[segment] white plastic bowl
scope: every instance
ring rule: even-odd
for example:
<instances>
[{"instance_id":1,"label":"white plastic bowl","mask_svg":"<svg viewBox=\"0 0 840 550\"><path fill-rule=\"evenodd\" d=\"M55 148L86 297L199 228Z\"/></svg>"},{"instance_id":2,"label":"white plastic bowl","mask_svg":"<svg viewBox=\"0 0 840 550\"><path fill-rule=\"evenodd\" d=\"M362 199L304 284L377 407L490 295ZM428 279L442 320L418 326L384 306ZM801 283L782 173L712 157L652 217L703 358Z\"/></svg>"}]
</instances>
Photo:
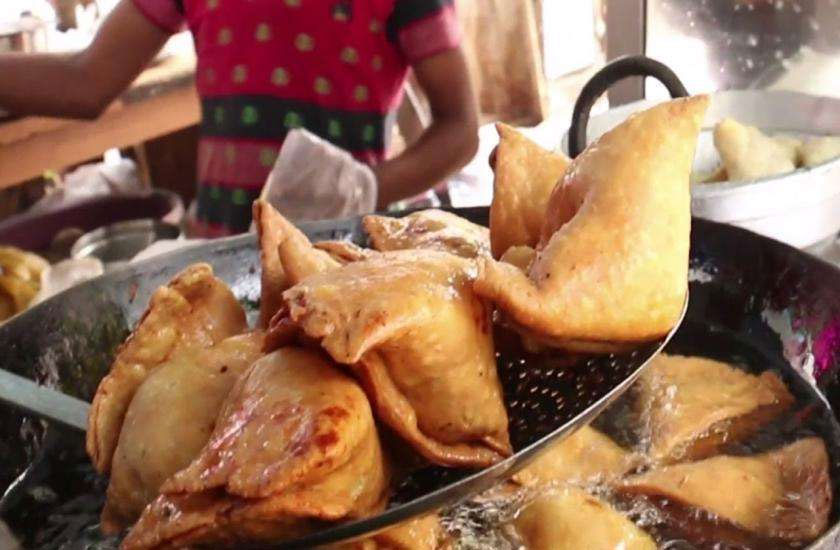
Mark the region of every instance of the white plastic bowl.
<instances>
[{"instance_id":1,"label":"white plastic bowl","mask_svg":"<svg viewBox=\"0 0 840 550\"><path fill-rule=\"evenodd\" d=\"M752 181L728 182L695 185L692 189L692 212L695 216L742 227L800 248L806 248L836 235L840 229L840 157L814 167L798 169L791 173ZM744 90L718 92L712 95L697 148L695 170L708 171L718 164L718 157L713 145L712 132L715 124L724 118L729 117L772 134L781 133L803 138L827 135L840 135L840 99L814 96L797 92ZM628 104L591 118L587 130L587 142L592 141L627 118L630 114L649 107L659 102L645 100ZM568 133L562 140L562 150L568 152Z\"/></svg>"}]
</instances>

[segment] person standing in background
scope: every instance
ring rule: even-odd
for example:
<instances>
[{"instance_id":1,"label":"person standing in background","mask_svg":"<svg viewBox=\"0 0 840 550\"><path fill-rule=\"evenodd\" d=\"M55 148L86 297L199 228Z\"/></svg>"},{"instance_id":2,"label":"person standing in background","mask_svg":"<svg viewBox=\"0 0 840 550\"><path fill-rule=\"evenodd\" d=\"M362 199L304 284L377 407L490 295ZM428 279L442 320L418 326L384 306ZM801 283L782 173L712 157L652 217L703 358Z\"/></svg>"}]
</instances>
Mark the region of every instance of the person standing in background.
<instances>
[{"instance_id":1,"label":"person standing in background","mask_svg":"<svg viewBox=\"0 0 840 550\"><path fill-rule=\"evenodd\" d=\"M122 0L102 25L90 47L76 54L0 54L0 107L15 113L94 118L120 94L155 56L171 34L187 26L193 34L197 56L196 84L202 105L201 135L198 150L198 179L197 204L189 232L194 236L220 236L247 231L251 221L251 203L258 196L288 131L301 127L353 154L355 158L370 165L377 180L378 207L423 192L471 159L477 148L477 115L452 0ZM389 139L409 68L429 99L433 120L420 139L396 158L386 160Z\"/></svg>"}]
</instances>

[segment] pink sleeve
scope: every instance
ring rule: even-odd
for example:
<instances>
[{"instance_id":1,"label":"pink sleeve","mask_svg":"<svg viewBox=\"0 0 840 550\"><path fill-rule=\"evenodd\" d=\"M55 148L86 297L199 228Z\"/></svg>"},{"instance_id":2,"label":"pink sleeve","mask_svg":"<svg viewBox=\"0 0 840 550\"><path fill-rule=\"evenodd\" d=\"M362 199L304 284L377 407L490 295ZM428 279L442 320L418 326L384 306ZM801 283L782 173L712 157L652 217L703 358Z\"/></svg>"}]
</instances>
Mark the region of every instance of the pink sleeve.
<instances>
[{"instance_id":1,"label":"pink sleeve","mask_svg":"<svg viewBox=\"0 0 840 550\"><path fill-rule=\"evenodd\" d=\"M450 3L422 19L417 20L410 23L398 31L398 39L401 50L411 64L416 63L426 58L450 49L458 48L461 41L461 32L454 8Z\"/></svg>"},{"instance_id":2,"label":"pink sleeve","mask_svg":"<svg viewBox=\"0 0 840 550\"><path fill-rule=\"evenodd\" d=\"M174 33L180 31L184 23L184 15L177 9L176 0L132 0L135 5L151 22L165 31L170 33Z\"/></svg>"}]
</instances>

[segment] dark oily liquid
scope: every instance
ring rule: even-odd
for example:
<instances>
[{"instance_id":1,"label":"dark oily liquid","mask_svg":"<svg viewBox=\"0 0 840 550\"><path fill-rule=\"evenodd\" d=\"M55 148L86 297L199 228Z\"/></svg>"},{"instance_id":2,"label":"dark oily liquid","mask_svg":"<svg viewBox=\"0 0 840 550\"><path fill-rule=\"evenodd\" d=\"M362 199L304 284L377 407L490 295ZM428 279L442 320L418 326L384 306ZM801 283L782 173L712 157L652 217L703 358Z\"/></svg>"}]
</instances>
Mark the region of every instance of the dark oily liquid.
<instances>
[{"instance_id":1,"label":"dark oily liquid","mask_svg":"<svg viewBox=\"0 0 840 550\"><path fill-rule=\"evenodd\" d=\"M827 405L809 385L782 359L781 350L776 357L768 356L734 334L687 321L667 348L668 353L702 356L727 362L756 374L769 370L777 372L797 401L790 410L743 443L727 445L721 452L736 455L750 455L774 449L808 436L819 436L825 441L829 452L833 493L840 496L840 463L840 428ZM701 510L693 509L662 499L651 499L647 497L618 498L605 486L591 486L588 490L610 503L652 536L661 550L757 550L806 548L807 542L793 543L763 538L740 529ZM522 549L512 529L504 524L516 516L521 507L547 488L535 490L523 489L511 495L477 498L444 514L444 522L448 530L457 535L455 545L456 550ZM637 415L632 412L635 396L632 389L597 418L593 424L627 449L643 450L647 442L639 440ZM840 514L840 499L834 499L829 525L836 523ZM726 492L722 489L720 498L726 498Z\"/></svg>"},{"instance_id":2,"label":"dark oily liquid","mask_svg":"<svg viewBox=\"0 0 840 550\"><path fill-rule=\"evenodd\" d=\"M120 539L104 537L99 530L99 514L103 504L106 480L96 474L85 456L82 435L56 432L45 439L45 449L27 473L29 477L5 495L0 512L15 533L27 535L22 541L24 548L44 550L117 550ZM839 494L836 480L840 480L840 429L827 406L801 377L778 356L769 357L733 334L686 322L667 350L672 353L706 356L741 366L755 374L770 369L779 374L798 402L790 411L745 443L724 449L728 454L751 454L779 447L805 436L818 435L825 440L832 460L831 471L835 494ZM768 548L800 548L804 546L757 539L700 511L681 508L674 504L640 497L628 500L616 499L605 487L591 487L592 491L611 503L653 536L662 550L764 550ZM443 512L442 521L454 540L456 550L512 550L522 547L508 524L525 504L540 493L523 490L511 493L490 493ZM641 449L646 442L638 441L636 419L630 412L634 397L632 390L595 420L595 425L625 447ZM545 384L536 379L550 375L551 368L564 369L555 358L543 360L526 354L528 361L511 360L511 343L498 341L504 360L500 359L500 376L506 389L511 385L533 381L540 387ZM564 408L578 408L593 397L578 394L578 378L586 376L611 376L609 365L599 362L591 375L574 365L561 377L565 383L543 395L537 390L531 399L564 403ZM514 424L511 435L516 447L523 443ZM830 523L837 522L839 503L835 501ZM534 421L545 421L539 412ZM457 477L458 471L445 472ZM511 410L513 419L519 411Z\"/></svg>"}]
</instances>

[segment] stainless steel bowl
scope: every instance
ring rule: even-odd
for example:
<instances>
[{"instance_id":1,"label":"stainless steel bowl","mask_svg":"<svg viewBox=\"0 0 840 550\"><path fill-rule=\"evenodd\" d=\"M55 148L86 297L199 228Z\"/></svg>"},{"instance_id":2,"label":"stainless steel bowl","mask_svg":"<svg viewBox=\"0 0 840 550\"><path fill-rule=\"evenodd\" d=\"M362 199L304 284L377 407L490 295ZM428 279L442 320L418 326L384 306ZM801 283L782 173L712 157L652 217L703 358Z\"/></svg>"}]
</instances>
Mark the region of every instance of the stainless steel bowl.
<instances>
[{"instance_id":1,"label":"stainless steel bowl","mask_svg":"<svg viewBox=\"0 0 840 550\"><path fill-rule=\"evenodd\" d=\"M840 231L840 157L812 168L801 168L787 174L750 181L737 181L695 185L692 189L692 214L698 217L739 226L800 248L810 247L835 235ZM698 143L694 170L706 172L714 168L719 161L713 142L712 132L715 124L727 116L772 134L780 133L802 138L840 134L840 99L783 91L733 90L713 93ZM587 144L621 122L633 113L651 106L658 102L646 100L631 103L591 118L587 130ZM562 148L568 152L568 133L563 137Z\"/></svg>"},{"instance_id":2,"label":"stainless steel bowl","mask_svg":"<svg viewBox=\"0 0 840 550\"><path fill-rule=\"evenodd\" d=\"M156 241L164 239L176 239L180 234L180 228L175 225L152 219L140 219L112 224L87 233L79 238L72 247L70 255L74 258L95 257L99 259L109 268L129 261L138 253Z\"/></svg>"}]
</instances>

